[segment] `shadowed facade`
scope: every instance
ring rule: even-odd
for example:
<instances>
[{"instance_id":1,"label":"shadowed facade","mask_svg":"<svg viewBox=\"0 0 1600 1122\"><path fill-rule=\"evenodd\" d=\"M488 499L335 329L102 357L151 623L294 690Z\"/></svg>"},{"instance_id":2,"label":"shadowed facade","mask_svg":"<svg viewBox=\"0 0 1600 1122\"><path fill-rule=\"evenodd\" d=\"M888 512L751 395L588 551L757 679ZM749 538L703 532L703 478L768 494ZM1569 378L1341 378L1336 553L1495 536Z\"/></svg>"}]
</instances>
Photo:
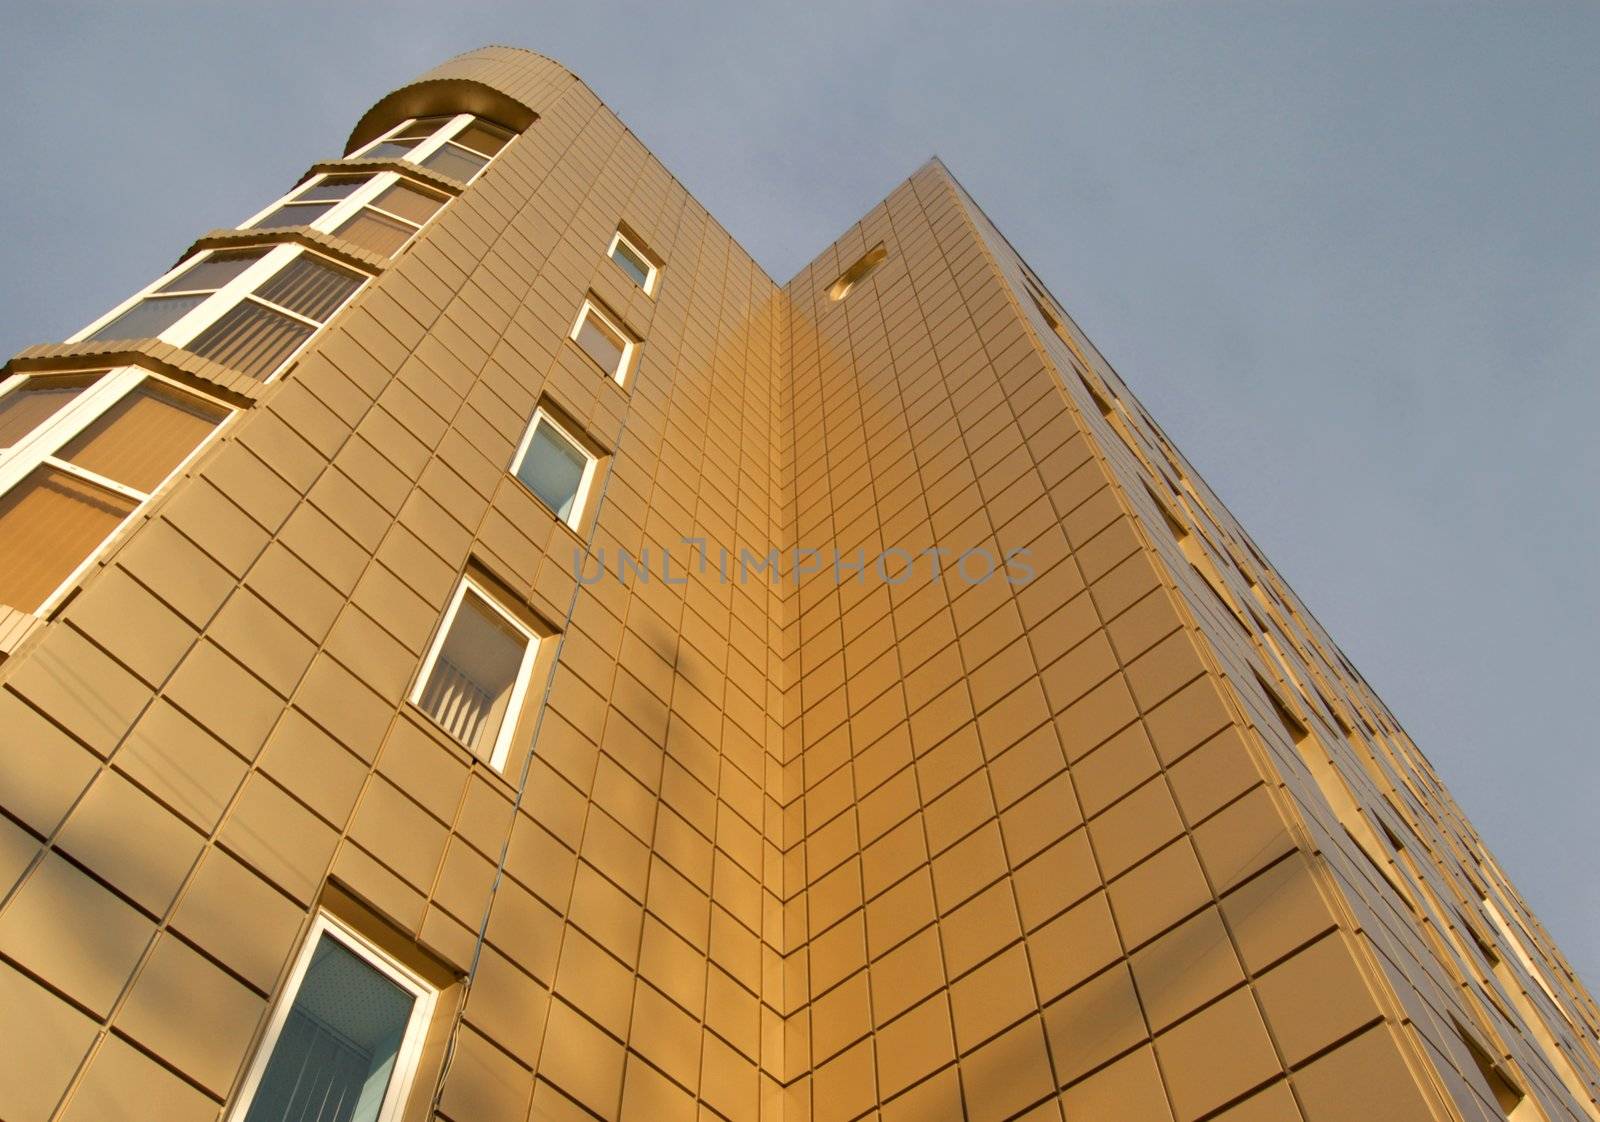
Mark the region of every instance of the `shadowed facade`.
<instances>
[{"instance_id":1,"label":"shadowed facade","mask_svg":"<svg viewBox=\"0 0 1600 1122\"><path fill-rule=\"evenodd\" d=\"M576 76L541 55L497 46L464 54L376 103L333 158L240 228L204 234L167 275L69 340L22 351L0 381L0 937L0 1118L94 1120L698 1119L1460 1120L1600 1120L1599 1009L1394 718L1031 270L937 159L918 171L786 285L775 284Z\"/></svg>"}]
</instances>

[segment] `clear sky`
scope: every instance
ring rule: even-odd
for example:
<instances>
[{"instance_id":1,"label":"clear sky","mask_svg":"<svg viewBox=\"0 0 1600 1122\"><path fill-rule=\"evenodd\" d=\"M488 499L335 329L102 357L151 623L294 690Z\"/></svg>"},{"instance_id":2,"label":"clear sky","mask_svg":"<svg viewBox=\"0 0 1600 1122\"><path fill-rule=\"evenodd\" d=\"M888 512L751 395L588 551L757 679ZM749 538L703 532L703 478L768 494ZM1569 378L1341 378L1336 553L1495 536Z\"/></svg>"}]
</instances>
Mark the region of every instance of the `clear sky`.
<instances>
[{"instance_id":1,"label":"clear sky","mask_svg":"<svg viewBox=\"0 0 1600 1122\"><path fill-rule=\"evenodd\" d=\"M238 223L341 144L370 102L446 56L489 41L531 47L576 70L778 281L787 278L934 152L940 155L1075 316L1400 717L1578 969L1600 986L1600 764L1596 758L1599 484L1600 350L1600 8L1588 3L998 3L560 3L27 5L7 0L0 29L4 156L0 163L0 353L63 338L165 268L200 231Z\"/></svg>"}]
</instances>

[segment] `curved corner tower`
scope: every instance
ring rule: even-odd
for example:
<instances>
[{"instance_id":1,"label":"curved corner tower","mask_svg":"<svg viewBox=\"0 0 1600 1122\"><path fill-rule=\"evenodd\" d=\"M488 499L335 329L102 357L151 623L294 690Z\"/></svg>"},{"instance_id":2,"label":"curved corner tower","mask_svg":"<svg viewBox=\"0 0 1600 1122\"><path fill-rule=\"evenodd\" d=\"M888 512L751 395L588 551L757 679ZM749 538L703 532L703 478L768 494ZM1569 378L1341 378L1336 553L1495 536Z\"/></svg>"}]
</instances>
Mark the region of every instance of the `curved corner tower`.
<instances>
[{"instance_id":1,"label":"curved corner tower","mask_svg":"<svg viewBox=\"0 0 1600 1122\"><path fill-rule=\"evenodd\" d=\"M580 80L550 59L497 46L462 55L378 101L330 157L237 228L205 232L164 275L69 338L12 357L0 385L0 1117L9 1122L515 1122L551 1118L1168 1122L1597 1121L1597 1007L1394 718L1042 284L936 160L921 169L785 286L776 285Z\"/></svg>"}]
</instances>

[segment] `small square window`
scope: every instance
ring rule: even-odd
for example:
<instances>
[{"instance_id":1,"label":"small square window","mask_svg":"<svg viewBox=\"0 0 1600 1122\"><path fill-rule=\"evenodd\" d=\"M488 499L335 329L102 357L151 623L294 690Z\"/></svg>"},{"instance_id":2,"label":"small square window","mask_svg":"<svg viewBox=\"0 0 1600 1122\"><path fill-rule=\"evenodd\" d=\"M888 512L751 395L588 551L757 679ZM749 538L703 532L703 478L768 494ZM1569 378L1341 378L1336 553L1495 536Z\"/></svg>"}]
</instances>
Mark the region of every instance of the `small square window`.
<instances>
[{"instance_id":1,"label":"small square window","mask_svg":"<svg viewBox=\"0 0 1600 1122\"><path fill-rule=\"evenodd\" d=\"M284 993L268 1027L265 1042L230 1121L265 1122L291 1118L338 1118L345 1122L394 1122L400 1118L419 1060L437 994L433 987L324 914L317 917Z\"/></svg>"},{"instance_id":2,"label":"small square window","mask_svg":"<svg viewBox=\"0 0 1600 1122\"><path fill-rule=\"evenodd\" d=\"M614 235L608 251L610 258L648 295L653 295L659 270L657 264L619 229Z\"/></svg>"},{"instance_id":3,"label":"small square window","mask_svg":"<svg viewBox=\"0 0 1600 1122\"><path fill-rule=\"evenodd\" d=\"M410 700L458 742L498 770L504 767L529 683L538 639L531 630L499 605L471 579L464 579L457 589L433 643Z\"/></svg>"},{"instance_id":4,"label":"small square window","mask_svg":"<svg viewBox=\"0 0 1600 1122\"><path fill-rule=\"evenodd\" d=\"M624 382L632 359L632 353L638 343L596 306L592 300L585 299L570 336L589 357L620 384Z\"/></svg>"},{"instance_id":5,"label":"small square window","mask_svg":"<svg viewBox=\"0 0 1600 1122\"><path fill-rule=\"evenodd\" d=\"M579 525L596 472L598 458L541 407L536 412L515 463L514 474L561 519L574 529Z\"/></svg>"}]
</instances>

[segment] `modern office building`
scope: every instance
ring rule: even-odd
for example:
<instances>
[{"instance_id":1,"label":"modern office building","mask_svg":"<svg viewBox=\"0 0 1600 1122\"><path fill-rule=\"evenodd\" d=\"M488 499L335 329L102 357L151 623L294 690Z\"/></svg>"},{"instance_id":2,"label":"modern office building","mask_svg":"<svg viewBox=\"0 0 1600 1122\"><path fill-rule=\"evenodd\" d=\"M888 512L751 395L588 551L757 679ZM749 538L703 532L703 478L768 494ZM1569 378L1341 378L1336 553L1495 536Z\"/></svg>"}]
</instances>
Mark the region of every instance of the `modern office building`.
<instances>
[{"instance_id":1,"label":"modern office building","mask_svg":"<svg viewBox=\"0 0 1600 1122\"><path fill-rule=\"evenodd\" d=\"M785 285L772 280L577 77L546 57L497 46L464 54L376 102L337 153L236 228L206 232L161 276L73 336L12 357L0 386L0 1111L3 1122L523 1122L528 1119L1179 1122L1600 1120L1600 1011L1396 720L1034 274L937 160L924 166Z\"/></svg>"}]
</instances>

